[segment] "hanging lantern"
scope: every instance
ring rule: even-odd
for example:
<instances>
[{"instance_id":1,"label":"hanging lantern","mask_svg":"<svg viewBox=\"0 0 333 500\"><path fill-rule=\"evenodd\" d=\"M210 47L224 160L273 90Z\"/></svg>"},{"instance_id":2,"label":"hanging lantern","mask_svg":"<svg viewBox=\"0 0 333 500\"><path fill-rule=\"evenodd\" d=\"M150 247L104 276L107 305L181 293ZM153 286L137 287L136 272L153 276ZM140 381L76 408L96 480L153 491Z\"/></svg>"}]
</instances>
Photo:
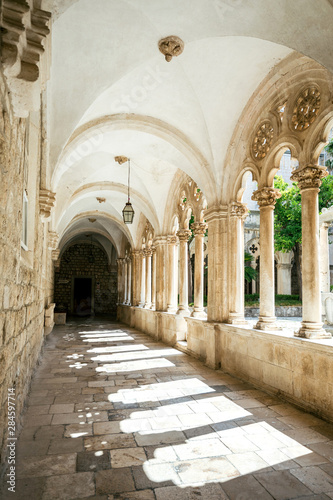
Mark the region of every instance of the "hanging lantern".
<instances>
[{"instance_id":1,"label":"hanging lantern","mask_svg":"<svg viewBox=\"0 0 333 500\"><path fill-rule=\"evenodd\" d=\"M130 202L130 159L128 159L128 201L125 206L122 212L123 216L123 220L125 224L131 224L133 223L134 215L135 213L131 203Z\"/></svg>"}]
</instances>

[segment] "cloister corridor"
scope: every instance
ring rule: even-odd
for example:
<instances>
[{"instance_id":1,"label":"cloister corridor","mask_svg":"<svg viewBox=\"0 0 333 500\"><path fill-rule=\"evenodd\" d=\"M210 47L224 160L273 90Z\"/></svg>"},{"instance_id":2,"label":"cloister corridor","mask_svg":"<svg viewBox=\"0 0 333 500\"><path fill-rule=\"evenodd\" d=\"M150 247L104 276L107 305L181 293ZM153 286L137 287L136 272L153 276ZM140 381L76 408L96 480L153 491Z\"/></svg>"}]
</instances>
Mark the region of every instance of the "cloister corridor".
<instances>
[{"instance_id":1,"label":"cloister corridor","mask_svg":"<svg viewBox=\"0 0 333 500\"><path fill-rule=\"evenodd\" d=\"M92 498L102 500L128 499L153 500L179 500L314 499L333 499L333 426L324 421L219 370L209 369L201 362L134 329L113 321L80 318L63 326L56 326L45 342L42 358L33 378L18 444L17 489L15 494L4 492L2 498L58 500Z\"/></svg>"}]
</instances>

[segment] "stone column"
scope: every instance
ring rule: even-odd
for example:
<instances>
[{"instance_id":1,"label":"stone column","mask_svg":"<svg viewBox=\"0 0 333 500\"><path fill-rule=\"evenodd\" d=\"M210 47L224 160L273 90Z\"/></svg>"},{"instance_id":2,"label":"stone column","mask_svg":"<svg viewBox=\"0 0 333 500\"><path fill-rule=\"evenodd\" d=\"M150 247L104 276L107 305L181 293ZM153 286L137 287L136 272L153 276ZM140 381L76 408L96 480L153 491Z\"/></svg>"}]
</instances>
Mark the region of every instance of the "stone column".
<instances>
[{"instance_id":1,"label":"stone column","mask_svg":"<svg viewBox=\"0 0 333 500\"><path fill-rule=\"evenodd\" d=\"M167 236L156 236L153 243L156 250L156 311L162 311L162 312L167 310L167 290L166 286L167 280Z\"/></svg>"},{"instance_id":2,"label":"stone column","mask_svg":"<svg viewBox=\"0 0 333 500\"><path fill-rule=\"evenodd\" d=\"M124 274L123 278L124 284L124 297L123 304L127 305L128 303L128 264L127 257L125 257L124 260Z\"/></svg>"},{"instance_id":3,"label":"stone column","mask_svg":"<svg viewBox=\"0 0 333 500\"><path fill-rule=\"evenodd\" d=\"M139 307L144 307L145 301L145 256L143 251L141 251L140 254L141 269L140 284L140 296Z\"/></svg>"},{"instance_id":4,"label":"stone column","mask_svg":"<svg viewBox=\"0 0 333 500\"><path fill-rule=\"evenodd\" d=\"M131 274L132 264L131 259L129 256L127 259L127 305L131 305L131 298L132 300L131 293Z\"/></svg>"},{"instance_id":5,"label":"stone column","mask_svg":"<svg viewBox=\"0 0 333 500\"><path fill-rule=\"evenodd\" d=\"M207 229L207 224L204 222L198 222L191 225L195 238L195 254L194 297L194 307L191 316L195 318L200 318L205 319L208 317L204 311L204 298L203 294L204 280L204 235Z\"/></svg>"},{"instance_id":6,"label":"stone column","mask_svg":"<svg viewBox=\"0 0 333 500\"><path fill-rule=\"evenodd\" d=\"M276 201L281 195L277 189L265 187L254 192L252 196L252 200L257 201L260 209L260 300L259 320L254 328L264 330L276 329L275 304L274 269L274 208Z\"/></svg>"},{"instance_id":7,"label":"stone column","mask_svg":"<svg viewBox=\"0 0 333 500\"><path fill-rule=\"evenodd\" d=\"M140 277L139 268L139 258L140 252L137 250L132 250L132 258L131 273L132 277L131 282L131 290L132 304L133 306L137 306L139 302L139 275Z\"/></svg>"},{"instance_id":8,"label":"stone column","mask_svg":"<svg viewBox=\"0 0 333 500\"><path fill-rule=\"evenodd\" d=\"M277 294L290 295L291 293L291 275L292 263L291 265L292 253L290 252L277 252Z\"/></svg>"},{"instance_id":9,"label":"stone column","mask_svg":"<svg viewBox=\"0 0 333 500\"><path fill-rule=\"evenodd\" d=\"M151 308L152 302L151 297L152 295L151 282L152 272L151 274L152 268L151 270L152 264L152 252L151 248L147 248L144 252L145 258L145 301L144 308L149 309Z\"/></svg>"},{"instance_id":10,"label":"stone column","mask_svg":"<svg viewBox=\"0 0 333 500\"><path fill-rule=\"evenodd\" d=\"M207 320L211 322L223 322L227 321L229 313L228 303L227 276L227 250L228 246L227 235L227 228L228 206L213 206L208 209L205 214L205 218L208 224L208 258L209 262L208 269L208 291L207 314Z\"/></svg>"},{"instance_id":11,"label":"stone column","mask_svg":"<svg viewBox=\"0 0 333 500\"><path fill-rule=\"evenodd\" d=\"M178 240L176 235L169 235L168 238L168 289L167 308L167 312L172 313L177 313L177 282L178 272L176 272L176 245Z\"/></svg>"},{"instance_id":12,"label":"stone column","mask_svg":"<svg viewBox=\"0 0 333 500\"><path fill-rule=\"evenodd\" d=\"M151 295L152 299L151 309L155 310L156 302L156 248L154 247L152 247L152 288Z\"/></svg>"},{"instance_id":13,"label":"stone column","mask_svg":"<svg viewBox=\"0 0 333 500\"><path fill-rule=\"evenodd\" d=\"M329 249L328 230L331 225L327 222L323 222L320 227L320 262L321 292L328 293L330 292L330 276L329 255Z\"/></svg>"},{"instance_id":14,"label":"stone column","mask_svg":"<svg viewBox=\"0 0 333 500\"><path fill-rule=\"evenodd\" d=\"M229 272L229 314L228 323L233 324L245 324L247 323L244 318L244 287L244 222L248 214L247 205L237 202L235 202L230 205L229 228L229 262L228 266Z\"/></svg>"},{"instance_id":15,"label":"stone column","mask_svg":"<svg viewBox=\"0 0 333 500\"><path fill-rule=\"evenodd\" d=\"M300 330L294 333L295 336L309 338L331 338L331 334L322 328L321 313L320 278L320 256L319 233L319 219L318 196L321 179L327 175L327 169L318 165L308 165L310 166L301 167L294 171L291 176L291 180L297 182L301 192L302 216L302 309L303 313L302 324Z\"/></svg>"},{"instance_id":16,"label":"stone column","mask_svg":"<svg viewBox=\"0 0 333 500\"><path fill-rule=\"evenodd\" d=\"M185 316L189 316L188 299L188 240L191 235L191 231L186 229L180 229L177 233L179 240L179 282L180 280L179 288L179 305L177 315Z\"/></svg>"},{"instance_id":17,"label":"stone column","mask_svg":"<svg viewBox=\"0 0 333 500\"><path fill-rule=\"evenodd\" d=\"M125 299L124 296L124 259L122 258L118 258L116 262L117 262L118 272L117 282L118 284L118 304L123 304Z\"/></svg>"}]
</instances>

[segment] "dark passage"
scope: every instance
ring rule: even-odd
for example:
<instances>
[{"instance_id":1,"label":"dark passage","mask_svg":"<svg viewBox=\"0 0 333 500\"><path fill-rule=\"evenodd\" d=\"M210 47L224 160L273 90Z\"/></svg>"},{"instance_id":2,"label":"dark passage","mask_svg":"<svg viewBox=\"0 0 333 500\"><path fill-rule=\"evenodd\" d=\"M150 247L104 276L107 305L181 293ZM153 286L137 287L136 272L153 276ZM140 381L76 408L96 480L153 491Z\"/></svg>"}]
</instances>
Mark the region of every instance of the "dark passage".
<instances>
[{"instance_id":1,"label":"dark passage","mask_svg":"<svg viewBox=\"0 0 333 500\"><path fill-rule=\"evenodd\" d=\"M91 305L92 299L92 278L74 278L74 314L81 316L91 315L92 311Z\"/></svg>"}]
</instances>

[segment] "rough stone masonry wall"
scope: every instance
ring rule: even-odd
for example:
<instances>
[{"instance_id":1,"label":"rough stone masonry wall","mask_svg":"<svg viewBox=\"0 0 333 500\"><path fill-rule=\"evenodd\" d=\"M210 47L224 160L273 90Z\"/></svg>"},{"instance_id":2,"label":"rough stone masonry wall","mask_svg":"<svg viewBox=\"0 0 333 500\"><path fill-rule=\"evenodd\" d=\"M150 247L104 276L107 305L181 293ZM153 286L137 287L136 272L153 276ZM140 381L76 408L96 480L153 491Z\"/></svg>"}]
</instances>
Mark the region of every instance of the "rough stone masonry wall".
<instances>
[{"instance_id":1,"label":"rough stone masonry wall","mask_svg":"<svg viewBox=\"0 0 333 500\"><path fill-rule=\"evenodd\" d=\"M94 277L94 310L95 314L116 314L117 292L117 272L109 268L106 254L103 250L90 244L76 244L70 247L66 250L61 258L60 268L55 274L55 290L54 299L57 307L64 305L67 312L71 312L73 277L90 278ZM88 259L92 253L95 263L90 263Z\"/></svg>"},{"instance_id":2,"label":"rough stone masonry wall","mask_svg":"<svg viewBox=\"0 0 333 500\"><path fill-rule=\"evenodd\" d=\"M3 76L0 71L0 451L1 455L0 466L0 476L3 471L6 457L7 419L7 401L8 389L15 386L16 404L16 426L20 429L20 419L29 387L32 375L40 354L44 335L44 308L51 299L53 286L51 269L52 263L46 253L48 249L45 241L46 229L40 219L38 207L39 175L39 134L38 121L31 129L32 138L37 141L35 151L27 164L38 170L35 176L37 201L35 214L31 214L34 220L34 233L32 237L34 250L29 263L21 255L22 208L24 173L25 142L26 128L28 119L18 119L12 115L9 96Z\"/></svg>"}]
</instances>

